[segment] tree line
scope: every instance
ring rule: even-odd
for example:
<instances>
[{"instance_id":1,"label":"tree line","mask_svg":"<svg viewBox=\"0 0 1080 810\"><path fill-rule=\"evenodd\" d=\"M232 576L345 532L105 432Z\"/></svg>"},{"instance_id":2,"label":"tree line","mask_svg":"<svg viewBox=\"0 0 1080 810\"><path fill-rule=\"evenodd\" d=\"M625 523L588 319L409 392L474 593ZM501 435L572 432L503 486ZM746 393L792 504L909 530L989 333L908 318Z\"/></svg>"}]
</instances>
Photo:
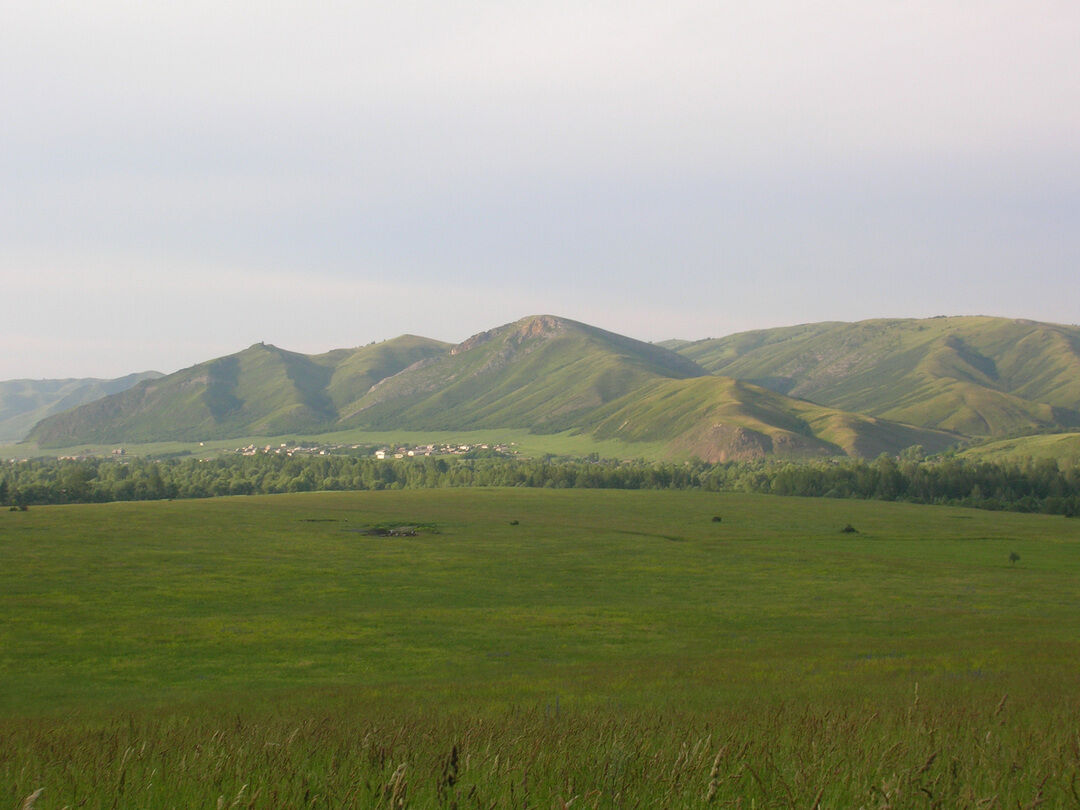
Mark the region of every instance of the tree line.
<instances>
[{"instance_id":1,"label":"tree line","mask_svg":"<svg viewBox=\"0 0 1080 810\"><path fill-rule=\"evenodd\" d=\"M537 459L433 457L381 461L368 456L223 456L212 459L127 459L31 460L0 465L0 503L13 508L32 505L206 497L328 490L374 490L411 488L512 486L566 488L675 489L761 493L815 497L856 498L967 506L988 509L1080 515L1080 467L1051 460L1004 462L979 462L957 458L921 459L912 454L898 458L883 455L873 460L777 461L661 463L547 458Z\"/></svg>"}]
</instances>

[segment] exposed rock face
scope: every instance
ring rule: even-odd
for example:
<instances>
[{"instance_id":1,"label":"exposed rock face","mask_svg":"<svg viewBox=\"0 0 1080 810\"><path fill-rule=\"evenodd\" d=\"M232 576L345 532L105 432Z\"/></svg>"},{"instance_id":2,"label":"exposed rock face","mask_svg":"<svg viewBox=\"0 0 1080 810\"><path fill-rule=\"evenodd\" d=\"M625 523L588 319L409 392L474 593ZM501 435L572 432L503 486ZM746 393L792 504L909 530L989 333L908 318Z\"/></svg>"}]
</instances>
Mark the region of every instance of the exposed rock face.
<instances>
[{"instance_id":1,"label":"exposed rock face","mask_svg":"<svg viewBox=\"0 0 1080 810\"><path fill-rule=\"evenodd\" d=\"M462 342L452 347L449 352L450 356L455 356L473 349L491 340L495 330L488 330L474 335Z\"/></svg>"},{"instance_id":2,"label":"exposed rock face","mask_svg":"<svg viewBox=\"0 0 1080 810\"><path fill-rule=\"evenodd\" d=\"M559 318L549 315L540 315L518 322L516 331L512 334L512 339L523 340L530 338L545 337L552 336L565 328L565 323Z\"/></svg>"},{"instance_id":3,"label":"exposed rock face","mask_svg":"<svg viewBox=\"0 0 1080 810\"><path fill-rule=\"evenodd\" d=\"M505 335L508 343L519 345L523 342L532 338L540 338L551 337L565 329L565 323L562 319L549 315L541 315L528 318L503 327L478 333L450 349L450 355L455 356L471 350L488 342L497 337Z\"/></svg>"}]
</instances>

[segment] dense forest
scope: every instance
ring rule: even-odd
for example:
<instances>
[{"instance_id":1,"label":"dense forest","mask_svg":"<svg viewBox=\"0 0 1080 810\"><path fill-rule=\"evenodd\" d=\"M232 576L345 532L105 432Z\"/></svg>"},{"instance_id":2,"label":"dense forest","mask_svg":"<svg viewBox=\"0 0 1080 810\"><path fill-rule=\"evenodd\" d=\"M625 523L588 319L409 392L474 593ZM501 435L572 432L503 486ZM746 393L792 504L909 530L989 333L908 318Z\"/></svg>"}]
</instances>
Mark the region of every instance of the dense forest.
<instances>
[{"instance_id":1,"label":"dense forest","mask_svg":"<svg viewBox=\"0 0 1080 810\"><path fill-rule=\"evenodd\" d=\"M0 467L0 503L13 508L50 504L203 497L325 490L373 490L411 488L513 486L566 488L687 489L765 493L801 496L892 500L1080 516L1080 467L1048 460L1001 463L972 462L958 458L922 459L915 452L896 458L883 455L872 461L850 460L794 463L781 461L667 464L597 460L426 457L421 459L378 460L371 457L283 455L224 456L206 461L192 458L159 460L137 459L25 460Z\"/></svg>"}]
</instances>

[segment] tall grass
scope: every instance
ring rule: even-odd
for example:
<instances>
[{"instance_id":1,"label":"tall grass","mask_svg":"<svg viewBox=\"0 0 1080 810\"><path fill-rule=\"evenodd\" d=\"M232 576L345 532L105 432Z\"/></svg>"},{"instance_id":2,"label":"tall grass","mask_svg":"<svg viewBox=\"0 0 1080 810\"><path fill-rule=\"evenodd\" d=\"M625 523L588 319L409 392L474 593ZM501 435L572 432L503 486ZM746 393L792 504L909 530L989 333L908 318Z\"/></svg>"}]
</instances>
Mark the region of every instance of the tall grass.
<instances>
[{"instance_id":1,"label":"tall grass","mask_svg":"<svg viewBox=\"0 0 1080 810\"><path fill-rule=\"evenodd\" d=\"M1080 804L1080 713L1076 705L1052 714L1036 706L1018 707L1006 697L897 703L878 708L759 703L708 713L596 709L553 712L553 707L446 715L355 706L330 713L258 712L234 715L142 713L100 721L7 721L0 725L0 794L9 807L37 799L36 808L295 807L624 808L717 806L722 807L1062 807Z\"/></svg>"},{"instance_id":2,"label":"tall grass","mask_svg":"<svg viewBox=\"0 0 1080 810\"><path fill-rule=\"evenodd\" d=\"M1080 805L1080 707L1075 662L1080 655L1079 522L1063 518L875 502L671 492L488 490L346 493L42 508L0 517L0 808L433 807L481 808L698 807L1064 807ZM390 525L436 527L409 537L377 536L370 529Z\"/></svg>"}]
</instances>

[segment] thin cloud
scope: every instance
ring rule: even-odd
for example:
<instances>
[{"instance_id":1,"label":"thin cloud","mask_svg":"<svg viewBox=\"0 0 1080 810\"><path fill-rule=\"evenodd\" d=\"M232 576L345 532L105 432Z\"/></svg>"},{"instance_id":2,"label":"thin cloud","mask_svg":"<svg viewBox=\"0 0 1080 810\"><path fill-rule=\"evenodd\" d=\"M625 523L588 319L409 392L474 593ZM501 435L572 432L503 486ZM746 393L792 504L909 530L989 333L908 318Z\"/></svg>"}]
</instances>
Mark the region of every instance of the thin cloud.
<instances>
[{"instance_id":1,"label":"thin cloud","mask_svg":"<svg viewBox=\"0 0 1080 810\"><path fill-rule=\"evenodd\" d=\"M751 327L825 319L985 311L1062 321L1080 319L1070 297L1047 292L1070 288L1080 254L1080 107L1079 7L1072 3L802 3L774 0L757 3L280 3L90 4L44 1L10 10L0 33L0 104L12 112L0 133L0 281L21 300L5 310L7 350L0 376L116 373L189 363L263 339L310 351L414 332L450 340L535 311L553 311L643 338L704 337ZM152 359L148 347L176 346Z\"/></svg>"}]
</instances>

